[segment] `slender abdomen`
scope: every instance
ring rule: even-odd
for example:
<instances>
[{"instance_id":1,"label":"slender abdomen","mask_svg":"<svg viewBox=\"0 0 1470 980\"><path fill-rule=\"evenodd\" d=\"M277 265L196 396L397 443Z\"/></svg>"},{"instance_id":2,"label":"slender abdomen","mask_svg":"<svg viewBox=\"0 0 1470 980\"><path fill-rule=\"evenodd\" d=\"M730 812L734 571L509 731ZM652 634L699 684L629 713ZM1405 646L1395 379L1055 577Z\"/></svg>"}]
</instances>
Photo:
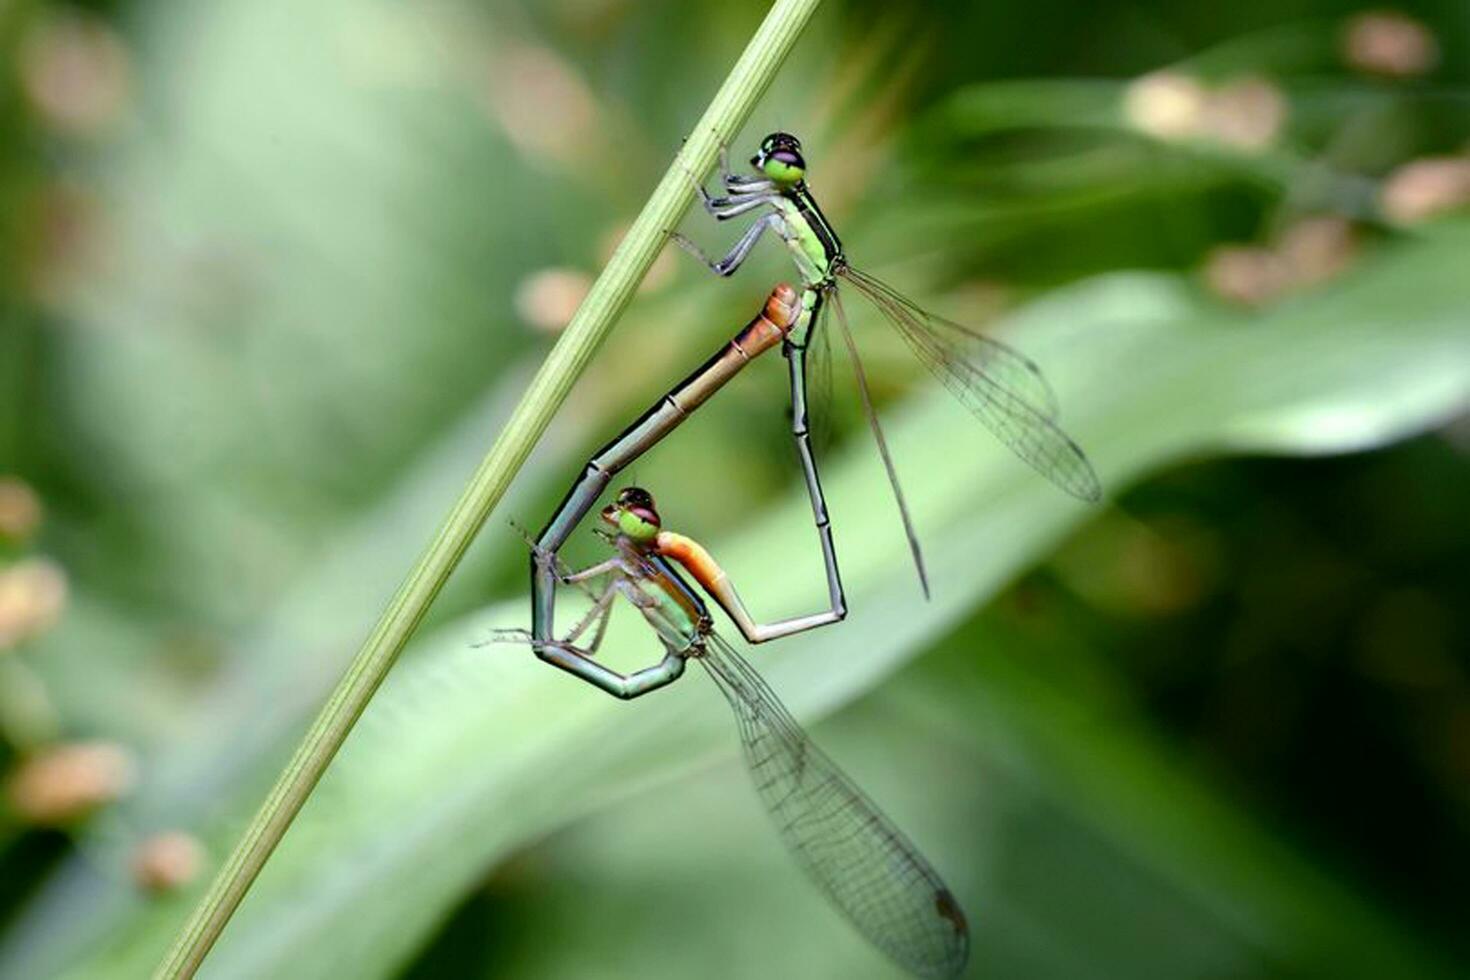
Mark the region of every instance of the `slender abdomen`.
<instances>
[{"instance_id":1,"label":"slender abdomen","mask_svg":"<svg viewBox=\"0 0 1470 980\"><path fill-rule=\"evenodd\" d=\"M792 286L781 282L770 293L762 310L722 349L651 407L620 435L595 454L536 540L542 553L556 553L606 489L614 475L660 441L758 355L779 344L793 328L802 312L799 294ZM552 639L555 572L532 556L532 633L537 639Z\"/></svg>"},{"instance_id":2,"label":"slender abdomen","mask_svg":"<svg viewBox=\"0 0 1470 980\"><path fill-rule=\"evenodd\" d=\"M800 297L794 288L782 282L770 292L762 311L723 348L661 398L626 429L593 456L580 479L569 489L560 506L538 537L537 543L542 549L556 552L598 499L614 475L661 440L756 357L780 343L789 333L800 315Z\"/></svg>"}]
</instances>

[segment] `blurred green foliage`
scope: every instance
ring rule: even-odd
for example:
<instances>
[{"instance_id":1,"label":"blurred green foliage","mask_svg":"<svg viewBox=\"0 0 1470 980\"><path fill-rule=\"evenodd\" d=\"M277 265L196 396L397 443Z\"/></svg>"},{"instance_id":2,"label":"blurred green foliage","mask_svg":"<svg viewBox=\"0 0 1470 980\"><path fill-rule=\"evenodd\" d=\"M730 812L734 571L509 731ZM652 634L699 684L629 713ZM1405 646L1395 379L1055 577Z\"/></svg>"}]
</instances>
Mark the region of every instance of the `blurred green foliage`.
<instances>
[{"instance_id":1,"label":"blurred green foliage","mask_svg":"<svg viewBox=\"0 0 1470 980\"><path fill-rule=\"evenodd\" d=\"M830 3L745 134L790 128L807 141L816 189L856 260L945 314L994 326L1042 362L1113 497L1102 510L1077 508L1003 453L866 314L857 325L938 581L934 603L920 601L855 403L838 382L826 469L852 620L754 658L822 742L924 846L971 910L977 976L1457 976L1470 967L1461 879L1470 853L1470 588L1470 434L1470 220L1470 11L1441 0L1364 20L1345 2L1096 5L1044 0L1023 5ZM0 976L142 976L154 964L401 574L494 434L541 354L760 16L747 5L560 0L545 4L59 4L14 0L0 13L0 553ZM669 255L589 373L221 942L203 976L891 976L787 864L734 760L734 729L702 677L630 706L612 702L512 649L473 644L525 618L525 551L505 520L538 526L593 449L743 323L786 263L770 248L735 282L715 282ZM657 492L669 523L713 544L759 611L796 612L821 592L788 444L781 370L760 364L628 475ZM625 615L608 642L614 663L634 664L649 640ZM726 239L693 216L684 230L710 244Z\"/></svg>"}]
</instances>

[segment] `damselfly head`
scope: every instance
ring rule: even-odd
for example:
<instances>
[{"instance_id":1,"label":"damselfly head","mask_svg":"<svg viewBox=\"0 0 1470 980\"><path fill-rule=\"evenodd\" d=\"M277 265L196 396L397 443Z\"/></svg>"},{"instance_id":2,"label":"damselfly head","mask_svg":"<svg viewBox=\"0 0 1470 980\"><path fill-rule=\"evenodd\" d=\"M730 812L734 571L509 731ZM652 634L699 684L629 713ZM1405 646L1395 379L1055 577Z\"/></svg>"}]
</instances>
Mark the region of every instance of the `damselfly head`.
<instances>
[{"instance_id":1,"label":"damselfly head","mask_svg":"<svg viewBox=\"0 0 1470 980\"><path fill-rule=\"evenodd\" d=\"M757 153L751 158L751 164L766 177L781 185L796 184L802 180L806 169L799 139L790 134L777 131L764 138Z\"/></svg>"},{"instance_id":2,"label":"damselfly head","mask_svg":"<svg viewBox=\"0 0 1470 980\"><path fill-rule=\"evenodd\" d=\"M649 541L659 533L661 522L650 492L638 487L628 487L620 491L615 501L602 510L601 517L605 522L615 527L619 533L636 542Z\"/></svg>"}]
</instances>

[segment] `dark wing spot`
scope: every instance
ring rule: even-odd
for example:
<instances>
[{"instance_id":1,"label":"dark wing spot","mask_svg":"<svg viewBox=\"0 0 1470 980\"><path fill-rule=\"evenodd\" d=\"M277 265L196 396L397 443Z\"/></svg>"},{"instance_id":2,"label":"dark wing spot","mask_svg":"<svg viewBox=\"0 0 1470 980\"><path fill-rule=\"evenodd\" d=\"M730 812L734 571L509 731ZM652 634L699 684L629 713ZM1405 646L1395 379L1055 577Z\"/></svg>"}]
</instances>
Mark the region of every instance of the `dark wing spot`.
<instances>
[{"instance_id":1,"label":"dark wing spot","mask_svg":"<svg viewBox=\"0 0 1470 980\"><path fill-rule=\"evenodd\" d=\"M957 934L966 934L968 930L966 917L952 893L946 889L942 889L935 892L935 905L936 911L940 917L949 922Z\"/></svg>"}]
</instances>

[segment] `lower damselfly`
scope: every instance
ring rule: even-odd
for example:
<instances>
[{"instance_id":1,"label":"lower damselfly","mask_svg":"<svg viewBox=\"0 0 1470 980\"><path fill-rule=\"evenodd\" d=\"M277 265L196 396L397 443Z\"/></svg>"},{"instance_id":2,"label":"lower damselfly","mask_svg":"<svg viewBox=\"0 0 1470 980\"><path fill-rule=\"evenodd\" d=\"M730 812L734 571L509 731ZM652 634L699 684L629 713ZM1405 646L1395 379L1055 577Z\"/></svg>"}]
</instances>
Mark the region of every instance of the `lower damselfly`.
<instances>
[{"instance_id":1,"label":"lower damselfly","mask_svg":"<svg viewBox=\"0 0 1470 980\"><path fill-rule=\"evenodd\" d=\"M538 550L534 560L548 568L557 582L584 588L593 608L565 635L552 641L524 631L502 631L500 638L535 643L544 658L581 674L572 664L597 664L595 659L615 601L621 596L637 608L660 639L664 652L661 662L647 669L677 679L689 660L701 664L723 694L735 716L745 762L763 804L795 860L859 932L901 966L920 977L956 977L967 961L969 945L967 921L954 895L910 840L807 735L757 671L714 631L708 607L675 568L676 564L724 607L735 589L710 553L693 539L665 530L649 492L629 486L601 514L614 555L577 573L564 569L554 555Z\"/></svg>"},{"instance_id":2,"label":"lower damselfly","mask_svg":"<svg viewBox=\"0 0 1470 980\"><path fill-rule=\"evenodd\" d=\"M780 131L766 136L750 162L756 173L741 175L731 171L726 149L719 155L723 194L712 195L695 179L703 208L720 222L749 214L760 214L725 255L715 260L682 234L671 237L722 277L735 274L765 232L774 232L788 249L804 282L803 303L813 317L809 338L824 338L824 314L828 304L837 311L838 326L851 361L864 408L895 495L921 583L929 592L922 554L881 425L873 408L860 358L839 296L839 284L848 284L867 299L897 331L920 361L1011 450L1057 486L1079 499L1094 503L1101 498L1101 486L1083 450L1057 426L1058 405L1053 391L1036 364L1022 353L969 327L930 313L876 278L851 266L836 232L818 206L806 181L807 167L798 138Z\"/></svg>"}]
</instances>

